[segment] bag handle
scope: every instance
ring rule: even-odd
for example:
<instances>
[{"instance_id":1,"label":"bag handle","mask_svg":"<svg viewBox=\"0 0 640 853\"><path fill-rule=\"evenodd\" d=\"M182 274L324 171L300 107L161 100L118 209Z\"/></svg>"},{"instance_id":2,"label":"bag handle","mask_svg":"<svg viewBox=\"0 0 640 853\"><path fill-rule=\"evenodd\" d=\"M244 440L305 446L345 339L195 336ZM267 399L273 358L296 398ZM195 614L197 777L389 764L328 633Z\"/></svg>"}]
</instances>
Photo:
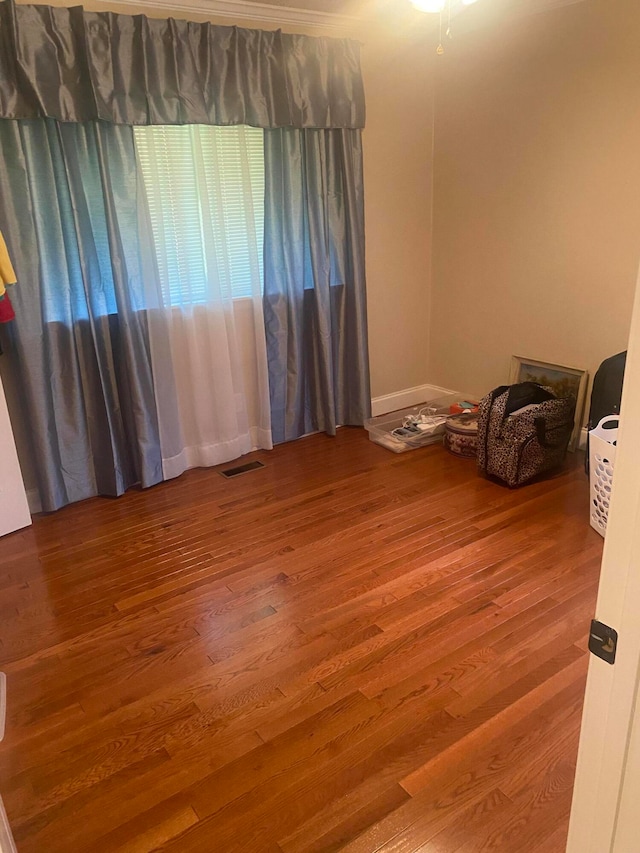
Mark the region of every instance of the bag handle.
<instances>
[{"instance_id":1,"label":"bag handle","mask_svg":"<svg viewBox=\"0 0 640 853\"><path fill-rule=\"evenodd\" d=\"M540 445L546 449L555 449L568 442L574 427L573 422L568 422L559 426L554 428L554 430L563 430L560 440L555 441L551 441L547 438L546 431L546 422L544 417L539 417L534 420L537 438Z\"/></svg>"},{"instance_id":2,"label":"bag handle","mask_svg":"<svg viewBox=\"0 0 640 853\"><path fill-rule=\"evenodd\" d=\"M486 425L484 439L484 447L485 469L487 464L488 456L489 426L492 410L497 398L508 390L509 386L500 386L490 391L486 421Z\"/></svg>"}]
</instances>

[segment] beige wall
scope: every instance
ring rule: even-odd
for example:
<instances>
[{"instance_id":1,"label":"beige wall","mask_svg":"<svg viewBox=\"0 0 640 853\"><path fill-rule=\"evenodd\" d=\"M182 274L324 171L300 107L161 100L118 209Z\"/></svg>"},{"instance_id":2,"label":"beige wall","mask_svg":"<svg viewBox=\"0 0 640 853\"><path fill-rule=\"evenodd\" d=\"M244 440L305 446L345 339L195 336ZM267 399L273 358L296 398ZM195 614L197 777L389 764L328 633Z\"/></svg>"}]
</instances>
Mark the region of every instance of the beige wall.
<instances>
[{"instance_id":1,"label":"beige wall","mask_svg":"<svg viewBox=\"0 0 640 853\"><path fill-rule=\"evenodd\" d=\"M640 3L636 0L588 0L579 4L486 28L481 25L481 4L469 10L468 22L479 26L458 34L439 64L436 103L433 278L429 382L480 394L507 380L511 353L595 370L605 357L626 348L640 248Z\"/></svg>"},{"instance_id":2,"label":"beige wall","mask_svg":"<svg viewBox=\"0 0 640 853\"><path fill-rule=\"evenodd\" d=\"M425 49L424 38L410 38L403 32L394 37L372 34L364 45L362 54L367 104L367 124L364 134L368 307L372 397L378 396L425 384L427 380L427 359L429 340L429 309L430 287L433 100L433 51Z\"/></svg>"}]
</instances>

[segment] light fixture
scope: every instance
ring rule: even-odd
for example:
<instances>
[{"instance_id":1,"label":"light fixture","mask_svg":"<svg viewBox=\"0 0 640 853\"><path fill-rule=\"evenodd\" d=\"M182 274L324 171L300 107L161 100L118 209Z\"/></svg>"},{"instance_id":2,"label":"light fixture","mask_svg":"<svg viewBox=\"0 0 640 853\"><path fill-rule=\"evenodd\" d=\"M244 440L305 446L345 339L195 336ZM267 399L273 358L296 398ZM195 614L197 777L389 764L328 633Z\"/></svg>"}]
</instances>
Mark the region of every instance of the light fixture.
<instances>
[{"instance_id":1,"label":"light fixture","mask_svg":"<svg viewBox=\"0 0 640 853\"><path fill-rule=\"evenodd\" d=\"M476 2L476 0L411 0L412 5L421 12L439 14L440 19L439 32L439 42L436 51L438 55L444 54L443 37L443 29L446 22L446 29L445 34L447 38L452 39L451 21L452 19L452 7L456 7L459 3L463 6L468 6Z\"/></svg>"}]
</instances>

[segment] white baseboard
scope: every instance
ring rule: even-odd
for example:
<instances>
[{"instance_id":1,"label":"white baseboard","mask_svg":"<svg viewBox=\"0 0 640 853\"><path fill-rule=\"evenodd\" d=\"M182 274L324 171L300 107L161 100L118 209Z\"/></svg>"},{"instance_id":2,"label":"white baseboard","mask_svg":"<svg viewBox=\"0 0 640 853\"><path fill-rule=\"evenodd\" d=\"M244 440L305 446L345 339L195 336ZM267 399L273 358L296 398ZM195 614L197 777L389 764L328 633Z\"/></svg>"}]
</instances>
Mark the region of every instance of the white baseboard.
<instances>
[{"instance_id":1,"label":"white baseboard","mask_svg":"<svg viewBox=\"0 0 640 853\"><path fill-rule=\"evenodd\" d=\"M449 394L455 394L456 392L436 386L430 385L424 385L406 389L390 394L372 398L372 415L376 416L406 408L430 401Z\"/></svg>"}]
</instances>

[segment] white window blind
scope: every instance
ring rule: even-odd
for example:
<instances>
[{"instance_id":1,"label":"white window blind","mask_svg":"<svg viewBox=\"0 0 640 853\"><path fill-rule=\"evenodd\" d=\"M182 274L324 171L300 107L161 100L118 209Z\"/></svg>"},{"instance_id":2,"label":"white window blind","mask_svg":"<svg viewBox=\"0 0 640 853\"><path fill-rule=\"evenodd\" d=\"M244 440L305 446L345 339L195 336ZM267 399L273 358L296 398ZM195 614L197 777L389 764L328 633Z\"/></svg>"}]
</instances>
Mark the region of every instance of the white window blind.
<instances>
[{"instance_id":1,"label":"white window blind","mask_svg":"<svg viewBox=\"0 0 640 853\"><path fill-rule=\"evenodd\" d=\"M192 125L134 127L136 148L145 186L163 293L167 303L173 305L195 304L209 301L212 291L219 287L223 295L238 298L252 296L252 283L263 280L262 267L264 224L264 153L262 129L240 126L226 127Z\"/></svg>"}]
</instances>

